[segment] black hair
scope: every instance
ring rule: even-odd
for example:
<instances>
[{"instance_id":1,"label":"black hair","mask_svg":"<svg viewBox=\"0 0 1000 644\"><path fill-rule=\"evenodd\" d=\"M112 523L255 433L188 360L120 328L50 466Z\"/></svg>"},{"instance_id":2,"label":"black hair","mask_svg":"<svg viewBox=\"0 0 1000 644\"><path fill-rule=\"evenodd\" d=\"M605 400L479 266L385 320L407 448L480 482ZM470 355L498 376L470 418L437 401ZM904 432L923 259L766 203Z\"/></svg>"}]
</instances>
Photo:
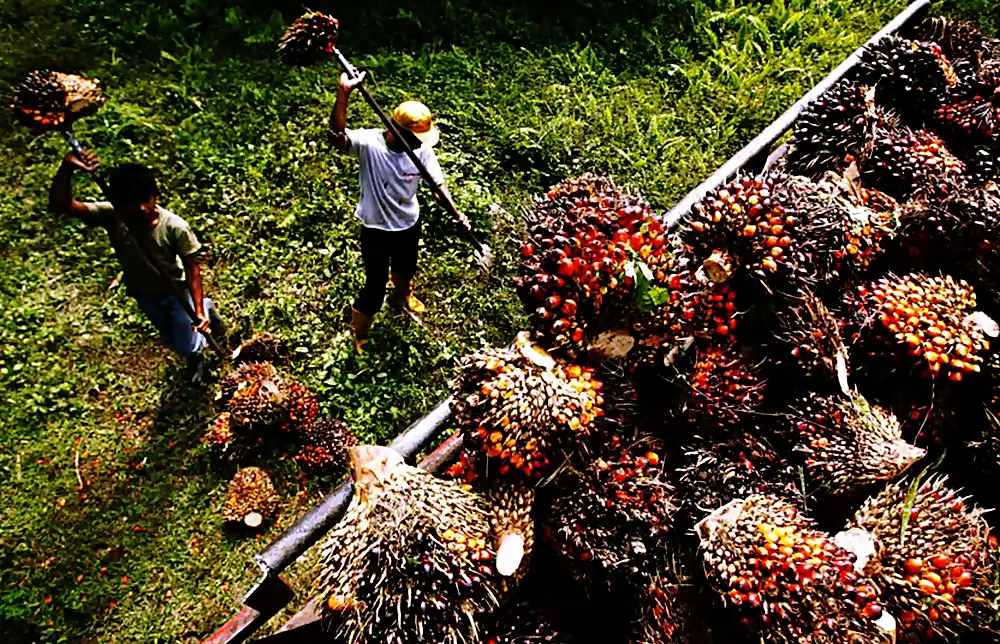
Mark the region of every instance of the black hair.
<instances>
[{"instance_id":1,"label":"black hair","mask_svg":"<svg viewBox=\"0 0 1000 644\"><path fill-rule=\"evenodd\" d=\"M147 201L151 197L156 197L160 195L156 179L151 169L143 165L130 163L119 165L110 172L108 178L112 202L135 204Z\"/></svg>"}]
</instances>

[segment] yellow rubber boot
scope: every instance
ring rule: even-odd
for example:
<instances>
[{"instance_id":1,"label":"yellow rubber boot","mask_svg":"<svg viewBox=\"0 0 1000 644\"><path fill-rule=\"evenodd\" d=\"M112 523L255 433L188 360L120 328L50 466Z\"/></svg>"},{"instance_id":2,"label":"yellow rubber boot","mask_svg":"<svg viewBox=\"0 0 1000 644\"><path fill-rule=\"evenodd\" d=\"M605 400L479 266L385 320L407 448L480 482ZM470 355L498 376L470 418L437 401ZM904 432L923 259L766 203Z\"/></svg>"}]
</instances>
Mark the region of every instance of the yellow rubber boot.
<instances>
[{"instance_id":1,"label":"yellow rubber boot","mask_svg":"<svg viewBox=\"0 0 1000 644\"><path fill-rule=\"evenodd\" d=\"M409 281L403 281L393 274L392 279L392 283L394 287L394 299L401 301L408 310L415 314L423 314L426 310L426 306L412 293L412 283Z\"/></svg>"},{"instance_id":2,"label":"yellow rubber boot","mask_svg":"<svg viewBox=\"0 0 1000 644\"><path fill-rule=\"evenodd\" d=\"M365 314L357 310L352 307L352 316L351 325L354 335L354 342L356 351L359 355L363 355L363 347L368 341L368 333L374 321L374 317Z\"/></svg>"}]
</instances>

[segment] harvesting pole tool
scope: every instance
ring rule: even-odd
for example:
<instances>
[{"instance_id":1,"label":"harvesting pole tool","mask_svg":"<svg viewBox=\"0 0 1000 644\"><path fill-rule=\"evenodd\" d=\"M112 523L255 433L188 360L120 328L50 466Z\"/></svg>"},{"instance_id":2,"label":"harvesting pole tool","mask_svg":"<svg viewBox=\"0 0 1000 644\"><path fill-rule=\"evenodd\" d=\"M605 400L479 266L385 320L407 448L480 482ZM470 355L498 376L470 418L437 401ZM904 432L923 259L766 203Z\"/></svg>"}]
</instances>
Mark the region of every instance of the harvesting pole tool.
<instances>
[{"instance_id":1,"label":"harvesting pole tool","mask_svg":"<svg viewBox=\"0 0 1000 644\"><path fill-rule=\"evenodd\" d=\"M83 160L83 148L72 132L72 126L75 121L95 113L107 101L97 81L74 75L45 70L30 73L22 83L15 87L11 108L15 117L22 125L39 132L60 131L78 159ZM114 225L124 232L141 252L148 263L154 267L191 320L196 323L197 317L187 298L175 282L164 262L153 250L149 236L128 228L113 209L111 215ZM96 171L89 173L105 197L110 200L111 194L107 183L102 174ZM227 355L209 333L201 332L210 346L222 355Z\"/></svg>"},{"instance_id":2,"label":"harvesting pole tool","mask_svg":"<svg viewBox=\"0 0 1000 644\"><path fill-rule=\"evenodd\" d=\"M294 22L285 32L279 47L279 51L285 63L293 65L307 65L336 57L344 71L352 78L357 78L359 73L336 46L336 40L339 33L339 23L336 18L308 9L305 14ZM418 170L423 180L430 188L439 202L459 222L466 237L473 248L476 262L481 270L488 270L493 263L493 253L489 246L480 242L473 232L471 222L456 206L450 197L433 178L407 141L400 133L397 125L383 110L365 86L361 84L358 89L364 99L377 115L383 124L402 145L407 156Z\"/></svg>"}]
</instances>

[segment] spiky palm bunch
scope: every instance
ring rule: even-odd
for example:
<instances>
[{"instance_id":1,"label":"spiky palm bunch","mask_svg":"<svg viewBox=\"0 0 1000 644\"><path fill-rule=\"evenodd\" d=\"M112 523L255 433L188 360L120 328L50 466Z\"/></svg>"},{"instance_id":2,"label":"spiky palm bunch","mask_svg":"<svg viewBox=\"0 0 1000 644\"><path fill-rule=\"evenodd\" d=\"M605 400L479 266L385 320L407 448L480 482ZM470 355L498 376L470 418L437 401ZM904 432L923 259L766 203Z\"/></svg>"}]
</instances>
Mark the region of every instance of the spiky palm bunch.
<instances>
[{"instance_id":1,"label":"spiky palm bunch","mask_svg":"<svg viewBox=\"0 0 1000 644\"><path fill-rule=\"evenodd\" d=\"M307 469L321 472L345 470L349 463L349 450L358 444L358 439L348 425L342 421L336 420L320 419L310 423L303 428L298 437L299 445L298 450L293 459Z\"/></svg>"},{"instance_id":2,"label":"spiky palm bunch","mask_svg":"<svg viewBox=\"0 0 1000 644\"><path fill-rule=\"evenodd\" d=\"M476 642L480 644L523 644L527 643L554 644L569 641L537 606L536 603L525 598L520 598L506 604L493 616L492 623L486 626L481 636Z\"/></svg>"},{"instance_id":3,"label":"spiky palm bunch","mask_svg":"<svg viewBox=\"0 0 1000 644\"><path fill-rule=\"evenodd\" d=\"M985 37L980 30L970 23L943 16L935 16L925 21L917 34L922 40L937 43L941 48L943 54L951 60L962 59L978 61L996 45L996 39Z\"/></svg>"},{"instance_id":4,"label":"spiky palm bunch","mask_svg":"<svg viewBox=\"0 0 1000 644\"><path fill-rule=\"evenodd\" d=\"M819 298L806 289L799 296L785 298L777 309L779 328L776 334L777 341L768 363L790 383L803 376L822 390L836 390L845 388L848 375L849 356L842 337L843 322L831 313Z\"/></svg>"},{"instance_id":5,"label":"spiky palm bunch","mask_svg":"<svg viewBox=\"0 0 1000 644\"><path fill-rule=\"evenodd\" d=\"M97 81L79 76L46 70L32 71L14 90L11 107L16 117L22 125L43 131L70 127L75 120L94 114L107 100Z\"/></svg>"},{"instance_id":6,"label":"spiky palm bunch","mask_svg":"<svg viewBox=\"0 0 1000 644\"><path fill-rule=\"evenodd\" d=\"M519 296L529 314L535 339L548 349L574 358L599 334L613 328L626 327L638 313L643 283L663 283L672 267L673 255L659 217L640 199L620 192L606 180L590 175L584 175L552 188L527 214L529 239L520 246L522 261L517 286Z\"/></svg>"},{"instance_id":7,"label":"spiky palm bunch","mask_svg":"<svg viewBox=\"0 0 1000 644\"><path fill-rule=\"evenodd\" d=\"M395 643L438 642L455 644L477 636L477 620L495 609L504 585L497 572L496 552L490 528L488 507L483 499L458 482L442 480L425 471L406 465L399 454L388 448L365 446L351 449L355 495L344 517L321 544L321 570L316 587L324 603L323 624L346 641L361 643L391 642Z\"/></svg>"},{"instance_id":8,"label":"spiky palm bunch","mask_svg":"<svg viewBox=\"0 0 1000 644\"><path fill-rule=\"evenodd\" d=\"M467 449L482 457L474 459L482 474L518 474L534 480L549 474L560 452L582 449L593 432L598 431L597 419L603 415L602 385L593 375L593 369L574 365L559 365L540 349L529 347L522 334L518 347L510 350L492 349L469 356L460 362L454 388L455 393L454 410L457 423L469 432Z\"/></svg>"},{"instance_id":9,"label":"spiky palm bunch","mask_svg":"<svg viewBox=\"0 0 1000 644\"><path fill-rule=\"evenodd\" d=\"M681 411L683 417L694 427L719 430L739 424L745 420L760 406L764 399L764 383L757 366L733 349L726 347L710 346L696 349L693 354L693 367L682 375L685 393Z\"/></svg>"},{"instance_id":10,"label":"spiky palm bunch","mask_svg":"<svg viewBox=\"0 0 1000 644\"><path fill-rule=\"evenodd\" d=\"M907 119L919 120L935 106L936 97L959 81L953 66L936 43L909 40L892 35L866 48L858 64L853 71L853 80L860 84L876 87L877 99L880 104L897 110Z\"/></svg>"},{"instance_id":11,"label":"spiky palm bunch","mask_svg":"<svg viewBox=\"0 0 1000 644\"><path fill-rule=\"evenodd\" d=\"M247 363L272 362L283 358L286 353L279 338L269 333L255 332L236 349L231 356L236 363Z\"/></svg>"},{"instance_id":12,"label":"spiky palm bunch","mask_svg":"<svg viewBox=\"0 0 1000 644\"><path fill-rule=\"evenodd\" d=\"M228 491L223 510L225 521L245 523L248 527L258 527L264 521L272 517L277 510L280 500L269 475L262 469L255 467L248 467L239 470L229 484Z\"/></svg>"},{"instance_id":13,"label":"spiky palm bunch","mask_svg":"<svg viewBox=\"0 0 1000 644\"><path fill-rule=\"evenodd\" d=\"M609 460L599 459L585 470L567 474L552 506L546 532L569 570L576 578L587 583L608 587L621 583L642 586L647 584L656 567L656 561L663 549L671 524L673 488L667 483L661 456L662 447L654 441L646 440L626 447Z\"/></svg>"},{"instance_id":14,"label":"spiky palm bunch","mask_svg":"<svg viewBox=\"0 0 1000 644\"><path fill-rule=\"evenodd\" d=\"M698 524L696 530L700 538L705 574L713 588L751 631L769 642L805 643L878 642L884 640L875 621L882 616L878 587L854 570L854 556L835 544L828 536L814 529L810 520L801 515L796 507L775 497L755 495L724 506Z\"/></svg>"},{"instance_id":15,"label":"spiky palm bunch","mask_svg":"<svg viewBox=\"0 0 1000 644\"><path fill-rule=\"evenodd\" d=\"M788 415L784 433L795 445L794 450L802 455L807 483L826 494L837 496L851 495L871 485L895 479L926 454L925 450L903 441L900 423L890 412L872 405L859 394L853 392L829 397L812 393L798 403Z\"/></svg>"},{"instance_id":16,"label":"spiky palm bunch","mask_svg":"<svg viewBox=\"0 0 1000 644\"><path fill-rule=\"evenodd\" d=\"M859 290L859 309L869 329L863 329L861 351L872 357L887 357L899 368L901 356L908 355L917 358L922 371L934 375L942 372L958 382L964 375L980 372L984 354L989 348L989 342L975 320L976 294L965 280L956 280L949 276L935 277L914 273L901 277L887 277Z\"/></svg>"},{"instance_id":17,"label":"spiky palm bunch","mask_svg":"<svg viewBox=\"0 0 1000 644\"><path fill-rule=\"evenodd\" d=\"M278 50L283 62L290 65L305 66L326 60L333 55L339 31L339 23L337 19L322 13L309 10L295 21L286 29L278 46Z\"/></svg>"},{"instance_id":18,"label":"spiky palm bunch","mask_svg":"<svg viewBox=\"0 0 1000 644\"><path fill-rule=\"evenodd\" d=\"M273 429L298 430L312 422L318 414L318 402L314 395L302 384L280 375L271 363L242 363L222 381L218 398L231 414L231 422L266 432Z\"/></svg>"},{"instance_id":19,"label":"spiky palm bunch","mask_svg":"<svg viewBox=\"0 0 1000 644\"><path fill-rule=\"evenodd\" d=\"M921 641L927 636L951 636L980 627L997 611L987 595L992 561L988 551L988 527L979 508L967 505L966 500L947 485L946 477L936 476L920 481L892 483L881 493L867 501L851 521L850 527L867 532L874 539L874 552L865 565L865 571L883 590L883 599L896 618L903 636L906 641Z\"/></svg>"},{"instance_id":20,"label":"spiky palm bunch","mask_svg":"<svg viewBox=\"0 0 1000 644\"><path fill-rule=\"evenodd\" d=\"M637 607L633 631L629 641L635 644L678 644L690 641L690 632L694 627L693 605L696 592L693 579L687 567L688 562L680 560L669 554L667 559L659 568L646 587L637 589L634 603Z\"/></svg>"},{"instance_id":21,"label":"spiky palm bunch","mask_svg":"<svg viewBox=\"0 0 1000 644\"><path fill-rule=\"evenodd\" d=\"M966 182L967 166L949 150L941 138L929 131L901 129L875 140L862 163L862 177L866 184L877 188L897 199L905 200L915 196L922 196L930 198L944 198L958 191Z\"/></svg>"}]
</instances>

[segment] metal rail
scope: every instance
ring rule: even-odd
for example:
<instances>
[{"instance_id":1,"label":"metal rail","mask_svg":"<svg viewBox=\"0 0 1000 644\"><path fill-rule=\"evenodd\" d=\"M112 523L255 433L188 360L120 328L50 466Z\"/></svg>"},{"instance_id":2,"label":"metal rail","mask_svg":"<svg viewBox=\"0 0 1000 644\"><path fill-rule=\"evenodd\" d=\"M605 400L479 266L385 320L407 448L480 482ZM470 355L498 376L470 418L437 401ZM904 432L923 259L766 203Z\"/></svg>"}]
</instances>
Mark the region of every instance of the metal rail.
<instances>
[{"instance_id":1,"label":"metal rail","mask_svg":"<svg viewBox=\"0 0 1000 644\"><path fill-rule=\"evenodd\" d=\"M245 641L290 602L294 595L279 574L322 537L342 516L352 496L353 482L350 478L255 558L264 576L244 598L245 607L207 640L204 644L234 644ZM772 146L793 124L806 107L842 78L858 63L865 48L921 19L930 7L930 0L917 0L910 4L784 113L708 178L677 203L665 216L665 224L670 228L711 190L722 184L742 169L750 167L756 170L772 163L783 154L786 148L772 152ZM449 397L411 425L389 445L410 460L439 436L444 424L450 416L452 398ZM452 458L462 444L462 434L456 434L446 441L419 465L433 472Z\"/></svg>"}]
</instances>

